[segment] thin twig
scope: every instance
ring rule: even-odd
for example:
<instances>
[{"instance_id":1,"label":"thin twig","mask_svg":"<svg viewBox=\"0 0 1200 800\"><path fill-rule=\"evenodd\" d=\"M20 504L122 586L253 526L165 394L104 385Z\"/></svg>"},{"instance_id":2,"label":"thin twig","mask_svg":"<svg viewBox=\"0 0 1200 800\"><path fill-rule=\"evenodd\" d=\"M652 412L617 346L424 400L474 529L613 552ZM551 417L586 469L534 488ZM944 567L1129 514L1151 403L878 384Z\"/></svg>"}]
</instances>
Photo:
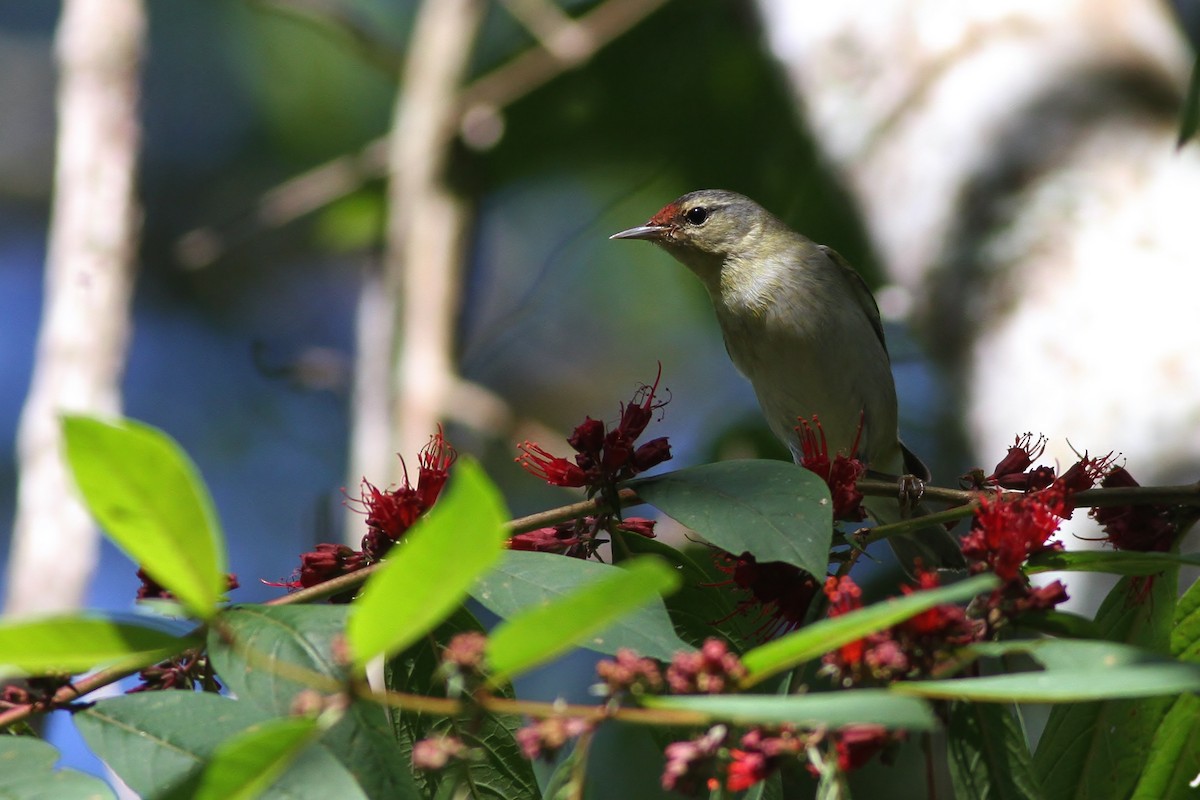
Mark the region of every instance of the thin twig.
<instances>
[{"instance_id":1,"label":"thin twig","mask_svg":"<svg viewBox=\"0 0 1200 800\"><path fill-rule=\"evenodd\" d=\"M609 0L573 22L571 28L572 56L553 52L541 42L465 86L458 100L459 121L468 113L485 107L495 113L561 75L578 67L665 4L669 0ZM381 137L366 144L356 152L343 155L296 175L264 192L256 204L256 220L264 228L281 227L304 215L324 207L358 190L366 182L383 177L387 169L388 137ZM195 268L206 266L221 256L235 239L226 231L202 226L183 235L176 246L177 255L187 266Z\"/></svg>"}]
</instances>

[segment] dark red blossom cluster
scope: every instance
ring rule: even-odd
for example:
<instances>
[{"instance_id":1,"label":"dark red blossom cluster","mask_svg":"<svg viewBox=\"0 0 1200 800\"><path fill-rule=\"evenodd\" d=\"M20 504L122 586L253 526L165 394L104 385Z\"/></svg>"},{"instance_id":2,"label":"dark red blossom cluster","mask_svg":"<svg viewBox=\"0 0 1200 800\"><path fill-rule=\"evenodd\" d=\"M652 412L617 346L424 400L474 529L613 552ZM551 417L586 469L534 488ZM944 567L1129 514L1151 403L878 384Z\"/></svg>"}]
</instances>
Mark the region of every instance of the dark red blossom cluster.
<instances>
[{"instance_id":1,"label":"dark red blossom cluster","mask_svg":"<svg viewBox=\"0 0 1200 800\"><path fill-rule=\"evenodd\" d=\"M592 557L600 546L609 540L600 538L602 532L611 533L613 529L654 539L655 520L638 517L618 519L610 515L584 517L512 536L509 540L509 549L553 553L584 559Z\"/></svg>"},{"instance_id":2,"label":"dark red blossom cluster","mask_svg":"<svg viewBox=\"0 0 1200 800\"><path fill-rule=\"evenodd\" d=\"M769 778L789 760L795 760L824 744L828 746L839 770L847 772L861 767L879 752L905 738L904 731L890 731L881 725L857 724L834 730L801 731L793 726L752 727L736 739L727 725L714 726L696 738L670 743L665 750L666 762L661 782L664 789L688 796L699 796L724 790L732 792L744 791ZM810 761L806 766L811 773L818 774L820 769Z\"/></svg>"},{"instance_id":3,"label":"dark red blossom cluster","mask_svg":"<svg viewBox=\"0 0 1200 800\"><path fill-rule=\"evenodd\" d=\"M460 675L482 676L485 669L485 658L487 638L484 633L477 631L468 631L454 635L448 643L441 656L443 667L448 671Z\"/></svg>"},{"instance_id":4,"label":"dark red blossom cluster","mask_svg":"<svg viewBox=\"0 0 1200 800\"><path fill-rule=\"evenodd\" d=\"M716 638L709 638L696 650L676 653L666 671L666 690L672 694L720 694L736 691L746 671L737 654L731 651L726 641ZM603 694L615 698L627 695L639 695L659 692L664 686L662 674L654 660L639 657L633 650L621 649L614 660L602 660L597 666L597 673L601 679Z\"/></svg>"},{"instance_id":5,"label":"dark red blossom cluster","mask_svg":"<svg viewBox=\"0 0 1200 800\"><path fill-rule=\"evenodd\" d=\"M531 760L542 758L549 760L554 758L563 747L571 741L591 731L594 725L587 720L573 717L550 717L533 722L517 730L515 736L517 742L525 756Z\"/></svg>"},{"instance_id":6,"label":"dark red blossom cluster","mask_svg":"<svg viewBox=\"0 0 1200 800\"><path fill-rule=\"evenodd\" d=\"M310 587L358 570L381 559L420 517L434 505L448 478L450 468L457 456L455 449L446 441L440 428L419 453L417 484L412 486L403 457L404 475L403 485L382 491L364 478L357 503L363 511L368 530L361 541L361 550L355 550L345 545L332 543L318 544L314 550L301 554L301 565L289 581L263 583L295 590ZM349 602L353 596L352 591L333 596L331 602Z\"/></svg>"},{"instance_id":7,"label":"dark red blossom cluster","mask_svg":"<svg viewBox=\"0 0 1200 800\"><path fill-rule=\"evenodd\" d=\"M447 481L450 468L458 456L456 451L445 439L440 428L420 452L418 459L419 467L416 486L411 485L405 464L403 485L382 491L368 481L363 479L360 502L365 512L368 531L362 541L362 550L369 564L379 560L436 501Z\"/></svg>"},{"instance_id":8,"label":"dark red blossom cluster","mask_svg":"<svg viewBox=\"0 0 1200 800\"><path fill-rule=\"evenodd\" d=\"M610 431L603 422L587 417L568 438L567 442L575 452L573 460L554 456L535 443L527 441L520 445L521 454L516 460L525 470L553 485L568 487L586 487L589 498L600 492L612 492L617 484L671 458L669 442L666 437L657 438L640 445L635 445L656 412L668 401L655 399L662 368L653 385L640 387L630 402L622 405L618 424Z\"/></svg>"},{"instance_id":9,"label":"dark red blossom cluster","mask_svg":"<svg viewBox=\"0 0 1200 800\"><path fill-rule=\"evenodd\" d=\"M731 791L743 791L766 779L779 769L785 759L797 756L805 751L814 736L799 734L794 727L785 725L771 732L762 728L752 728L742 736L738 747L730 748L730 761L727 769L726 788Z\"/></svg>"},{"instance_id":10,"label":"dark red blossom cluster","mask_svg":"<svg viewBox=\"0 0 1200 800\"><path fill-rule=\"evenodd\" d=\"M876 632L831 651L824 656L822 673L832 676L842 686L884 685L895 681L929 677L951 658L954 650L976 639L977 628L968 618L963 609L950 603L931 608L893 626ZM830 602L829 617L838 617L862 607L861 590L849 576L827 578L825 592ZM940 584L937 573L918 569L916 573L919 590L934 589ZM902 587L903 593L908 594L917 589Z\"/></svg>"},{"instance_id":11,"label":"dark red blossom cluster","mask_svg":"<svg viewBox=\"0 0 1200 800\"><path fill-rule=\"evenodd\" d=\"M1150 552L1166 552L1170 549L1178 533L1178 528L1172 510L1169 506L1144 504L1092 508L1090 514L1102 526L1106 539L1115 549ZM1135 487L1140 485L1124 467L1116 467L1106 474L1100 483L1103 488Z\"/></svg>"},{"instance_id":12,"label":"dark red blossom cluster","mask_svg":"<svg viewBox=\"0 0 1200 800\"><path fill-rule=\"evenodd\" d=\"M731 585L744 593L738 602L733 614L757 615L762 621L753 634L762 642L800 627L818 589L818 583L810 573L785 562L759 562L747 551L736 557L722 550L715 550L715 566L729 576L729 580L715 585L722 586Z\"/></svg>"},{"instance_id":13,"label":"dark red blossom cluster","mask_svg":"<svg viewBox=\"0 0 1200 800\"><path fill-rule=\"evenodd\" d=\"M729 650L727 643L718 638L708 638L698 651L676 653L667 670L667 682L673 694L720 694L735 690L747 672L736 654Z\"/></svg>"},{"instance_id":14,"label":"dark red blossom cluster","mask_svg":"<svg viewBox=\"0 0 1200 800\"><path fill-rule=\"evenodd\" d=\"M1059 580L1041 587L1034 587L1021 570L1029 558L1037 553L1062 550L1064 546L1052 538L1064 519L1070 519L1075 507L1074 494L1091 488L1099 481L1103 486L1129 485L1128 473L1121 467L1113 468L1114 453L1094 458L1085 452L1069 468L1056 477L1054 468L1033 464L1044 453L1046 437L1033 438L1029 433L1016 437L1013 445L987 478L980 469L965 477L974 488L1000 487L1022 492L983 498L967 535L962 538L962 548L972 573L992 571L1004 582L982 604L982 618L990 629L1027 612L1051 609L1068 598L1065 587ZM1110 541L1128 542L1126 533L1153 531L1148 538L1157 542L1160 535L1169 541L1167 512L1164 508L1126 506L1118 509L1094 509L1091 513L1104 523L1114 523L1105 529Z\"/></svg>"},{"instance_id":15,"label":"dark red blossom cluster","mask_svg":"<svg viewBox=\"0 0 1200 800\"><path fill-rule=\"evenodd\" d=\"M785 725L775 728L751 728L736 741L727 725L716 725L693 739L671 743L665 750L666 762L661 782L664 789L689 796L718 792L722 789L733 792L745 791L774 774L786 760L797 758L821 738L821 734L800 732L792 726Z\"/></svg>"},{"instance_id":16,"label":"dark red blossom cluster","mask_svg":"<svg viewBox=\"0 0 1200 800\"><path fill-rule=\"evenodd\" d=\"M22 706L29 706L35 709L48 711L66 704L55 703L55 697L59 690L71 684L71 675L41 675L39 676L29 676L21 680L22 685L9 683L0 688L0 711Z\"/></svg>"},{"instance_id":17,"label":"dark red blossom cluster","mask_svg":"<svg viewBox=\"0 0 1200 800\"><path fill-rule=\"evenodd\" d=\"M857 724L844 727L830 734L829 737L833 744L838 769L844 773L857 769L870 761L874 756L890 747L903 741L906 737L905 730L891 731L882 725L874 724ZM815 774L819 771L816 766L810 763L807 770ZM884 763L890 763L885 753Z\"/></svg>"},{"instance_id":18,"label":"dark red blossom cluster","mask_svg":"<svg viewBox=\"0 0 1200 800\"><path fill-rule=\"evenodd\" d=\"M641 657L631 649L622 648L617 651L613 660L601 660L596 667L597 674L601 681L601 691L607 697L616 699L626 696L638 697L643 695L659 693L662 689L664 681L657 663L652 659Z\"/></svg>"},{"instance_id":19,"label":"dark red blossom cluster","mask_svg":"<svg viewBox=\"0 0 1200 800\"><path fill-rule=\"evenodd\" d=\"M1069 468L1055 479L1053 468L1046 466L1031 466L1044 451L1045 437L1039 437L1035 443L1029 433L1017 437L1014 444L990 476L976 483L977 487L994 486L1031 492L1046 491L1049 495L1045 502L1062 518L1070 519L1074 509L1072 498L1075 493L1091 488L1099 483L1102 488L1135 487L1140 485L1123 466L1113 466L1114 453L1092 458L1086 452ZM1105 540L1118 550L1153 551L1165 552L1170 549L1178 530L1171 507L1164 505L1141 504L1117 506L1094 507L1089 514L1104 528Z\"/></svg>"},{"instance_id":20,"label":"dark red blossom cluster","mask_svg":"<svg viewBox=\"0 0 1200 800\"><path fill-rule=\"evenodd\" d=\"M1066 494L1056 483L1047 488L1030 494L984 498L975 514L970 531L962 540L963 553L971 573L994 572L1003 582L984 602L985 611L981 615L990 629L1030 611L1049 610L1069 598L1061 581L1038 587L1033 586L1021 568L1029 557L1038 553L1063 550L1062 544L1052 539L1067 511Z\"/></svg>"},{"instance_id":21,"label":"dark red blossom cluster","mask_svg":"<svg viewBox=\"0 0 1200 800\"><path fill-rule=\"evenodd\" d=\"M671 743L665 748L666 763L661 781L665 789L687 795L696 795L724 788L741 792L773 774L786 758L802 753L809 739L790 727L771 729L758 727L747 730L736 747L732 745L730 728L718 724L695 738ZM614 699L656 693L665 690L672 694L718 694L735 692L747 670L723 640L710 638L696 651L676 654L666 671L666 683L656 662L626 649L617 652L616 659L601 661L597 667L604 695Z\"/></svg>"},{"instance_id":22,"label":"dark red blossom cluster","mask_svg":"<svg viewBox=\"0 0 1200 800\"><path fill-rule=\"evenodd\" d=\"M800 465L819 476L829 486L833 507L833 519L855 523L864 520L868 514L862 506L863 494L857 490L857 482L866 470L866 465L856 457L864 421L860 419L859 429L850 455L839 453L830 459L827 441L818 417L814 415L811 422L801 418L796 429L801 448Z\"/></svg>"},{"instance_id":23,"label":"dark red blossom cluster","mask_svg":"<svg viewBox=\"0 0 1200 800\"><path fill-rule=\"evenodd\" d=\"M992 571L1004 582L1020 581L1023 577L1021 567L1034 554L1050 551L1062 551L1062 544L1052 539L1063 519L1064 498L1061 492L1048 489L1033 494L1023 495L1003 495L983 498L974 516L972 528L962 540L962 549L973 573Z\"/></svg>"},{"instance_id":24,"label":"dark red blossom cluster","mask_svg":"<svg viewBox=\"0 0 1200 800\"><path fill-rule=\"evenodd\" d=\"M194 651L188 651L180 655L141 670L138 675L142 682L127 692L131 694L146 691L175 690L194 691L198 689L214 692L219 691L220 686L208 664L206 656Z\"/></svg>"},{"instance_id":25,"label":"dark red blossom cluster","mask_svg":"<svg viewBox=\"0 0 1200 800\"><path fill-rule=\"evenodd\" d=\"M143 569L139 568L136 574L140 582L136 595L137 600L159 599L164 600L175 600L174 595L162 586ZM226 591L231 591L240 587L236 574L230 573L226 575Z\"/></svg>"},{"instance_id":26,"label":"dark red blossom cluster","mask_svg":"<svg viewBox=\"0 0 1200 800\"><path fill-rule=\"evenodd\" d=\"M446 735L436 735L413 743L411 758L414 769L421 771L436 772L441 770L452 764L460 761L468 756L469 750L464 742L456 736Z\"/></svg>"},{"instance_id":27,"label":"dark red blossom cluster","mask_svg":"<svg viewBox=\"0 0 1200 800\"><path fill-rule=\"evenodd\" d=\"M1035 441L1032 433L1026 432L1015 437L1014 443L988 476L982 476L982 470L976 470L964 477L976 488L997 487L1011 490L1032 491L1045 488L1055 480L1054 468L1047 466L1032 466L1043 453L1048 439L1043 435L1039 435Z\"/></svg>"},{"instance_id":28,"label":"dark red blossom cluster","mask_svg":"<svg viewBox=\"0 0 1200 800\"><path fill-rule=\"evenodd\" d=\"M724 725L715 725L702 735L689 740L673 742L667 745L664 752L666 760L661 782L664 789L688 796L698 796L704 792L717 792L720 788L721 782L718 776L719 758L728 735L728 728Z\"/></svg>"},{"instance_id":29,"label":"dark red blossom cluster","mask_svg":"<svg viewBox=\"0 0 1200 800\"><path fill-rule=\"evenodd\" d=\"M1101 457L1090 457L1086 452L1070 467L1057 477L1054 467L1034 464L1045 451L1047 438L1040 434L1035 440L1030 432L1016 436L1013 444L987 477L980 468L963 476L964 485L977 489L998 488L1030 493L1053 488L1060 494L1061 514L1064 518L1070 518L1073 510L1072 494L1092 487L1112 467L1113 452Z\"/></svg>"}]
</instances>

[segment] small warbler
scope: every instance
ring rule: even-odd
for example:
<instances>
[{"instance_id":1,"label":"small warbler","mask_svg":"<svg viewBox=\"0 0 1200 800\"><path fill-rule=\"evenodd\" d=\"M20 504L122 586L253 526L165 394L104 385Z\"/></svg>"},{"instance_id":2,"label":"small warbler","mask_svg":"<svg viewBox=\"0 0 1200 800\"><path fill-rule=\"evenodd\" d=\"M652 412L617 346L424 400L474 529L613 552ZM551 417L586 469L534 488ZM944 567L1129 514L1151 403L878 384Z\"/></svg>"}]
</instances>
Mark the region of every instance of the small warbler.
<instances>
[{"instance_id":1,"label":"small warbler","mask_svg":"<svg viewBox=\"0 0 1200 800\"><path fill-rule=\"evenodd\" d=\"M840 452L860 458L874 472L929 480L928 468L899 440L896 393L879 312L871 292L859 274L838 253L795 232L751 199L729 191L705 190L688 193L664 207L645 224L613 234L612 239L643 239L660 246L699 277L710 295L731 361L751 382L769 426L799 462L802 450L795 430L798 420L817 416L832 454ZM926 568L962 566L962 555L953 536L939 526L928 526L915 534L888 538L904 567L911 570L918 558ZM873 497L863 503L880 524L899 520L902 516L899 500Z\"/></svg>"}]
</instances>

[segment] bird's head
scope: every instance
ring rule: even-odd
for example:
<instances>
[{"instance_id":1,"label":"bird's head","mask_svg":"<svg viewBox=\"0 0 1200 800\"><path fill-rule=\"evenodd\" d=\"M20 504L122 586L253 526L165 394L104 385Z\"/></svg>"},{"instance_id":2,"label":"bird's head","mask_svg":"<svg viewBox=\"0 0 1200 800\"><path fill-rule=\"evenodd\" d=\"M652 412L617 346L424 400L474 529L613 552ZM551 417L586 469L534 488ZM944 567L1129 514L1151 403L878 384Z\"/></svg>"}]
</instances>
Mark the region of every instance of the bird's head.
<instances>
[{"instance_id":1,"label":"bird's head","mask_svg":"<svg viewBox=\"0 0 1200 800\"><path fill-rule=\"evenodd\" d=\"M721 190L700 190L684 195L661 209L644 224L612 235L610 239L640 239L650 241L663 248L707 282L717 280L728 259L738 261L760 255L765 248L770 248L777 237L790 234L785 226L755 202L740 194Z\"/></svg>"}]
</instances>

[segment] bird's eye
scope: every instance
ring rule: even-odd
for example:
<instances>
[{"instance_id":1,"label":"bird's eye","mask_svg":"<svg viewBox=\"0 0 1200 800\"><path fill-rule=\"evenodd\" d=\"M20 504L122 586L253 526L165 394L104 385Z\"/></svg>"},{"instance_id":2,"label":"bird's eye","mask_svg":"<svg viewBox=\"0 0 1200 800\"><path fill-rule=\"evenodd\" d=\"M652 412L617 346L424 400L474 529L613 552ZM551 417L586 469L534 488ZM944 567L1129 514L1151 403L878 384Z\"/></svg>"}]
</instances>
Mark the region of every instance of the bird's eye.
<instances>
[{"instance_id":1,"label":"bird's eye","mask_svg":"<svg viewBox=\"0 0 1200 800\"><path fill-rule=\"evenodd\" d=\"M691 225L701 225L709 218L709 213L707 209L703 207L693 207L683 214L685 218Z\"/></svg>"}]
</instances>

